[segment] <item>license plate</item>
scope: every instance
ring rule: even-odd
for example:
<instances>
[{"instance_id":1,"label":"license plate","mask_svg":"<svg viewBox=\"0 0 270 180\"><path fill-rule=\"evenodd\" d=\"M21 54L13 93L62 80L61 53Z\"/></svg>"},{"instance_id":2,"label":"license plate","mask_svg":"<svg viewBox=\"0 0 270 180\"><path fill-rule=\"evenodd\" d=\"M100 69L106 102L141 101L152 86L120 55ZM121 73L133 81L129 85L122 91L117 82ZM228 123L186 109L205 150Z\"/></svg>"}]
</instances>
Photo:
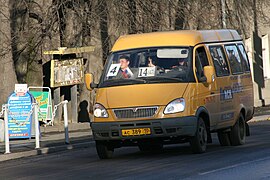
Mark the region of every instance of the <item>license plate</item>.
<instances>
[{"instance_id":1,"label":"license plate","mask_svg":"<svg viewBox=\"0 0 270 180\"><path fill-rule=\"evenodd\" d=\"M151 132L150 128L139 128L135 129L126 129L122 130L122 136L134 136L143 135L147 135L151 134Z\"/></svg>"}]
</instances>

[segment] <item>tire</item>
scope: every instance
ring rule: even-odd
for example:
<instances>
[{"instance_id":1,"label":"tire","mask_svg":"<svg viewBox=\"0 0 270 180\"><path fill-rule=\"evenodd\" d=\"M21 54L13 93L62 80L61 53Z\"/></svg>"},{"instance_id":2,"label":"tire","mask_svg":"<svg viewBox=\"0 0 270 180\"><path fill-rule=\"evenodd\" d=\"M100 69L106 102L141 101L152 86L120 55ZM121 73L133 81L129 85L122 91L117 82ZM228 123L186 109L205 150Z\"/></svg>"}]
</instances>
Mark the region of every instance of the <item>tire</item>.
<instances>
[{"instance_id":1,"label":"tire","mask_svg":"<svg viewBox=\"0 0 270 180\"><path fill-rule=\"evenodd\" d=\"M244 117L241 113L237 121L233 127L232 128L229 134L230 136L230 140L232 145L234 146L241 145L245 144L246 134L246 126Z\"/></svg>"},{"instance_id":2,"label":"tire","mask_svg":"<svg viewBox=\"0 0 270 180\"><path fill-rule=\"evenodd\" d=\"M231 144L229 134L228 132L218 131L218 133L217 133L219 141L221 146L230 146Z\"/></svg>"},{"instance_id":3,"label":"tire","mask_svg":"<svg viewBox=\"0 0 270 180\"><path fill-rule=\"evenodd\" d=\"M200 116L198 120L197 130L195 136L191 137L190 141L191 149L193 153L204 153L206 151L207 139L207 132L205 124L202 118Z\"/></svg>"},{"instance_id":4,"label":"tire","mask_svg":"<svg viewBox=\"0 0 270 180\"><path fill-rule=\"evenodd\" d=\"M98 155L100 159L109 159L113 157L114 148L107 142L101 141L96 141L96 150Z\"/></svg>"}]
</instances>

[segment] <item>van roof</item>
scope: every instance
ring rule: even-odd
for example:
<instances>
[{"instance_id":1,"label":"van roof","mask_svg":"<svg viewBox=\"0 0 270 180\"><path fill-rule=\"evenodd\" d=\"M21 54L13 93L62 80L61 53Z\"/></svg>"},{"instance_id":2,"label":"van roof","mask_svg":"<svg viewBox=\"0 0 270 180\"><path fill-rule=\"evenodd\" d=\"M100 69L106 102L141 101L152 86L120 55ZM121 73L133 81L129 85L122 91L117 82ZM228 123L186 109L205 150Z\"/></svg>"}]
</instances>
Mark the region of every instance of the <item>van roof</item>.
<instances>
[{"instance_id":1,"label":"van roof","mask_svg":"<svg viewBox=\"0 0 270 180\"><path fill-rule=\"evenodd\" d=\"M242 39L236 30L226 29L221 29L219 30L188 30L172 31L158 32L138 34L128 35L121 36L115 43L111 51L111 52L138 48L150 47L171 46L195 46L196 44L203 43L219 42L226 41L238 41Z\"/></svg>"}]
</instances>

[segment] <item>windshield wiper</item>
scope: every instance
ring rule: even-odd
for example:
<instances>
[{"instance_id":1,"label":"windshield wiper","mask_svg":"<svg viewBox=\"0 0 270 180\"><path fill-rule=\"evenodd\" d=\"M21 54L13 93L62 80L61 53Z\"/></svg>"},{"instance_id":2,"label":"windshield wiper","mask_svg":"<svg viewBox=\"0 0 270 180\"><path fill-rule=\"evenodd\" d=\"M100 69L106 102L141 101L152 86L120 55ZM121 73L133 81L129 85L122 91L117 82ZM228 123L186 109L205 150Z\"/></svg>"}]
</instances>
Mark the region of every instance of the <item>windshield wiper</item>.
<instances>
[{"instance_id":1,"label":"windshield wiper","mask_svg":"<svg viewBox=\"0 0 270 180\"><path fill-rule=\"evenodd\" d=\"M142 78L145 80L149 82L182 82L184 81L178 78L175 78L163 76L155 76L153 77L148 77Z\"/></svg>"},{"instance_id":2,"label":"windshield wiper","mask_svg":"<svg viewBox=\"0 0 270 180\"><path fill-rule=\"evenodd\" d=\"M135 79L110 79L103 82L101 86L104 87L116 86L125 85L141 84L154 83L169 83L182 82L184 81L178 78L176 78L161 76L156 76L154 77L143 77Z\"/></svg>"},{"instance_id":3,"label":"windshield wiper","mask_svg":"<svg viewBox=\"0 0 270 180\"><path fill-rule=\"evenodd\" d=\"M111 80L107 80L102 83L106 84L106 86L122 85L127 85L138 84L142 84L147 83L147 81L142 79L109 79Z\"/></svg>"}]
</instances>

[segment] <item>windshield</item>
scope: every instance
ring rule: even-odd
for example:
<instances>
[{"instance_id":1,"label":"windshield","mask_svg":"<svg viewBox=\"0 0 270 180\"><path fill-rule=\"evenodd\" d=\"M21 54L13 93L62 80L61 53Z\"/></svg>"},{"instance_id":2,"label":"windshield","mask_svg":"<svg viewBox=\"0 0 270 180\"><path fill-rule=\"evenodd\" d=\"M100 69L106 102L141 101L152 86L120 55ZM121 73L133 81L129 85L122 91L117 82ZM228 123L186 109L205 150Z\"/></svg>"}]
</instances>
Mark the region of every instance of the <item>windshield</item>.
<instances>
[{"instance_id":1,"label":"windshield","mask_svg":"<svg viewBox=\"0 0 270 180\"><path fill-rule=\"evenodd\" d=\"M177 83L194 81L191 65L191 47L164 47L162 48L157 48L137 49L112 53L108 59L100 82L100 87L123 85L139 84L146 83Z\"/></svg>"}]
</instances>

